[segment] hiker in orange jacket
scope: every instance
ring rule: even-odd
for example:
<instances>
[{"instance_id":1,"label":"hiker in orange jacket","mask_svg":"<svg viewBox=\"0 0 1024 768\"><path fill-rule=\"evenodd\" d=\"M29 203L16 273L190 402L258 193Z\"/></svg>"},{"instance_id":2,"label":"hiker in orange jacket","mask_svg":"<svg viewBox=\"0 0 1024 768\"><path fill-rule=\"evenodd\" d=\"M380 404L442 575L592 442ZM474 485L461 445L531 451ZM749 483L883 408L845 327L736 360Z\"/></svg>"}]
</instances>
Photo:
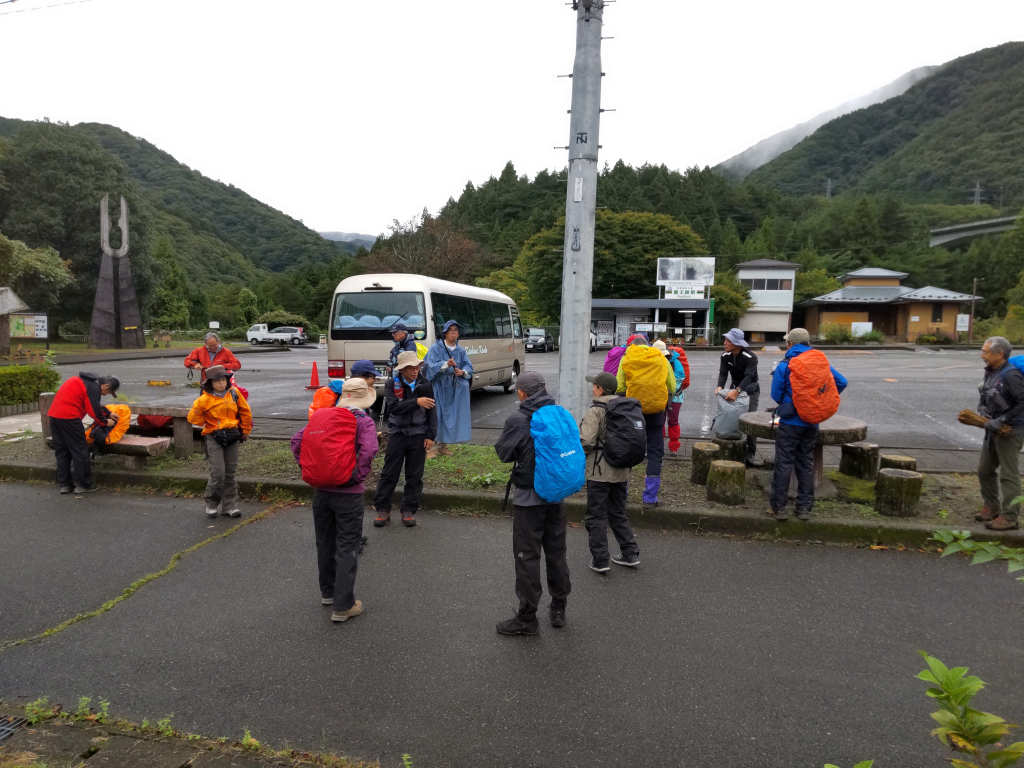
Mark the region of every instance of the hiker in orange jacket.
<instances>
[{"instance_id":1,"label":"hiker in orange jacket","mask_svg":"<svg viewBox=\"0 0 1024 768\"><path fill-rule=\"evenodd\" d=\"M231 351L222 345L219 335L213 332L208 332L204 338L204 345L193 350L184 360L184 367L201 371L201 381L206 381L206 369L219 365L231 372L237 371L242 367L239 361Z\"/></svg>"}]
</instances>

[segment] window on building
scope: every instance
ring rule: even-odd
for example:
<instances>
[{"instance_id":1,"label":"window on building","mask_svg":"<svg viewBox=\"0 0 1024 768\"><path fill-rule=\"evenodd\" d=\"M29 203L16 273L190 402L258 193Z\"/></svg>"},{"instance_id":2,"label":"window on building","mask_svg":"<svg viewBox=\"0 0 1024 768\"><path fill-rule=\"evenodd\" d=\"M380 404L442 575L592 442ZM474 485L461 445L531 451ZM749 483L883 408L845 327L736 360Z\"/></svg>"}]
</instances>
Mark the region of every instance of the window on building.
<instances>
[{"instance_id":1,"label":"window on building","mask_svg":"<svg viewBox=\"0 0 1024 768\"><path fill-rule=\"evenodd\" d=\"M779 289L788 291L793 289L792 285L793 281L790 279L781 279L780 282Z\"/></svg>"},{"instance_id":2,"label":"window on building","mask_svg":"<svg viewBox=\"0 0 1024 768\"><path fill-rule=\"evenodd\" d=\"M943 307L943 303L933 303L932 308L932 312L931 323L942 323Z\"/></svg>"},{"instance_id":3,"label":"window on building","mask_svg":"<svg viewBox=\"0 0 1024 768\"><path fill-rule=\"evenodd\" d=\"M754 281L751 279L741 279L740 281L742 285L748 289L751 289Z\"/></svg>"},{"instance_id":4,"label":"window on building","mask_svg":"<svg viewBox=\"0 0 1024 768\"><path fill-rule=\"evenodd\" d=\"M752 284L752 290L766 290L766 279L753 279Z\"/></svg>"},{"instance_id":5,"label":"window on building","mask_svg":"<svg viewBox=\"0 0 1024 768\"><path fill-rule=\"evenodd\" d=\"M765 289L771 291L779 290L779 279L766 279L766 284Z\"/></svg>"}]
</instances>

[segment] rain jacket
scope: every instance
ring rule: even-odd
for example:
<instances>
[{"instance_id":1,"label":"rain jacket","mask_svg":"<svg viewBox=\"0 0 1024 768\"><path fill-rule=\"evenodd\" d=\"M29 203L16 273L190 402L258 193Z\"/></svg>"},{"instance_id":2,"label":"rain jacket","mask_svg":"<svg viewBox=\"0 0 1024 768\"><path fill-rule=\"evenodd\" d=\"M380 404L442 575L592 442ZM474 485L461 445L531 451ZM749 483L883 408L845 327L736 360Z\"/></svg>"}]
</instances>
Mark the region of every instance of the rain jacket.
<instances>
[{"instance_id":1,"label":"rain jacket","mask_svg":"<svg viewBox=\"0 0 1024 768\"><path fill-rule=\"evenodd\" d=\"M580 426L581 444L587 456L586 465L586 480L591 481L616 483L629 481L630 467L613 467L607 463L603 450L597 450L599 442L603 444L606 434L607 410L597 404L606 404L619 396L617 395L603 395L593 399L594 404L586 413Z\"/></svg>"},{"instance_id":2,"label":"rain jacket","mask_svg":"<svg viewBox=\"0 0 1024 768\"><path fill-rule=\"evenodd\" d=\"M772 399L779 404L776 413L782 423L793 426L814 426L806 423L800 418L792 401L792 392L789 379L789 361L801 354L813 348L803 344L796 344L787 351L783 361L778 364L773 374L771 393ZM842 394L848 383L847 379L830 365L831 370L838 392Z\"/></svg>"},{"instance_id":3,"label":"rain jacket","mask_svg":"<svg viewBox=\"0 0 1024 768\"><path fill-rule=\"evenodd\" d=\"M185 368L191 368L197 363L202 366L201 375L201 382L206 380L205 370L216 365L221 365L229 371L238 371L242 365L231 351L222 345L215 354L211 357L206 346L202 345L191 352L184 360Z\"/></svg>"},{"instance_id":4,"label":"rain jacket","mask_svg":"<svg viewBox=\"0 0 1024 768\"><path fill-rule=\"evenodd\" d=\"M99 378L96 374L81 372L76 376L72 377L65 381L58 390L50 406L47 415L58 419L83 419L87 414L95 421L100 421L101 406L100 402L101 392Z\"/></svg>"},{"instance_id":5,"label":"rain jacket","mask_svg":"<svg viewBox=\"0 0 1024 768\"><path fill-rule=\"evenodd\" d=\"M1020 370L1008 362L994 372L986 366L984 379L980 387L979 414L991 419L994 423L990 429L997 429L1005 424L1011 426L1011 434L1024 434L1024 379ZM990 433L987 427L986 436Z\"/></svg>"},{"instance_id":6,"label":"rain jacket","mask_svg":"<svg viewBox=\"0 0 1024 768\"><path fill-rule=\"evenodd\" d=\"M472 419L470 407L470 384L473 373L473 367L464 349L457 343L454 349L449 350L443 339L438 339L430 348L423 363L425 367L425 376L432 386L436 403L438 426L437 441L443 444L467 442L471 439L472 429ZM456 366L468 375L463 377L455 377L452 368L447 365L450 358L455 360Z\"/></svg>"},{"instance_id":7,"label":"rain jacket","mask_svg":"<svg viewBox=\"0 0 1024 768\"><path fill-rule=\"evenodd\" d=\"M419 406L417 402L418 398L434 398L432 387L421 373L411 385L399 374L392 377L391 385L385 389L385 398L389 432L410 435L423 435L424 439L435 440L437 430L437 418L436 407L429 409ZM401 398L396 392L396 381L401 389Z\"/></svg>"},{"instance_id":8,"label":"rain jacket","mask_svg":"<svg viewBox=\"0 0 1024 768\"><path fill-rule=\"evenodd\" d=\"M617 394L627 394L627 396L634 396L627 393L625 370L629 363L628 357L624 356L619 366L616 376L618 385L617 390ZM676 381L672 365L668 365L666 360L667 377L666 382L667 393L671 395L675 393L676 387Z\"/></svg>"},{"instance_id":9,"label":"rain jacket","mask_svg":"<svg viewBox=\"0 0 1024 768\"><path fill-rule=\"evenodd\" d=\"M621 360L626 350L626 346L615 346L610 349L606 356L603 367L603 371L616 375L618 372Z\"/></svg>"},{"instance_id":10,"label":"rain jacket","mask_svg":"<svg viewBox=\"0 0 1024 768\"><path fill-rule=\"evenodd\" d=\"M379 448L376 425L371 417L367 416L364 410L352 408L350 409L356 418L357 429L355 438L357 455L356 466L349 482L343 485L325 488L317 488L316 491L322 491L332 493L340 493L363 494L365 490L364 481L371 470L373 460ZM304 432L304 428L291 438L290 446L295 459L299 463Z\"/></svg>"},{"instance_id":11,"label":"rain jacket","mask_svg":"<svg viewBox=\"0 0 1024 768\"><path fill-rule=\"evenodd\" d=\"M203 427L202 432L204 436L221 429L239 428L244 435L248 435L252 429L251 409L245 399L233 385L221 393L216 393L204 385L203 393L194 403L187 417L188 422ZM234 397L232 393L237 394L237 403Z\"/></svg>"}]
</instances>

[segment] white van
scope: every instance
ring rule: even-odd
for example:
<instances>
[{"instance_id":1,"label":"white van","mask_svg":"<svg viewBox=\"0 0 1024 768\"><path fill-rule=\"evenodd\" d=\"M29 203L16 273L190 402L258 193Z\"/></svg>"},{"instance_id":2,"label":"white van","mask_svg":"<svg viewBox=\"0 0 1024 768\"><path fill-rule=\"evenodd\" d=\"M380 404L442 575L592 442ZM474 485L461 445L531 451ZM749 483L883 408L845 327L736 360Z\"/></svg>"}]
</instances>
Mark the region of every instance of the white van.
<instances>
[{"instance_id":1,"label":"white van","mask_svg":"<svg viewBox=\"0 0 1024 768\"><path fill-rule=\"evenodd\" d=\"M499 385L509 392L514 390L517 377L524 367L525 355L522 325L518 309L509 297L496 291L418 275L396 274L370 274L345 278L336 289L330 314L330 330L328 344L328 374L330 378L344 378L353 363L361 358L373 361L378 373L377 387L379 395L390 373L387 368L393 343L389 330L395 323L403 322L412 336L429 349L439 338L445 322L455 319L462 328L459 342L470 358L474 371L470 389Z\"/></svg>"}]
</instances>

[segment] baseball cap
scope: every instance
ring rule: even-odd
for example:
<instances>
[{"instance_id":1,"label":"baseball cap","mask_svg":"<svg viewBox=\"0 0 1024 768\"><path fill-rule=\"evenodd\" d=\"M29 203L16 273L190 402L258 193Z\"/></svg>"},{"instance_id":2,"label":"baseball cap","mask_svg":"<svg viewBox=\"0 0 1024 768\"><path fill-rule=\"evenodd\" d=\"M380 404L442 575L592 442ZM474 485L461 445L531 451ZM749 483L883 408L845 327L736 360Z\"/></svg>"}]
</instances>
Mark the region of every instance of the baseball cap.
<instances>
[{"instance_id":1,"label":"baseball cap","mask_svg":"<svg viewBox=\"0 0 1024 768\"><path fill-rule=\"evenodd\" d=\"M528 371L519 375L517 379L517 389L524 392L529 396L535 394L545 388L545 381L542 375L534 371Z\"/></svg>"},{"instance_id":2,"label":"baseball cap","mask_svg":"<svg viewBox=\"0 0 1024 768\"><path fill-rule=\"evenodd\" d=\"M787 342L809 344L810 340L809 332L803 328L794 328L784 337Z\"/></svg>"},{"instance_id":3,"label":"baseball cap","mask_svg":"<svg viewBox=\"0 0 1024 768\"><path fill-rule=\"evenodd\" d=\"M376 369L372 361L366 359L355 361L350 370L350 375L360 377L372 375L376 376L377 374Z\"/></svg>"},{"instance_id":4,"label":"baseball cap","mask_svg":"<svg viewBox=\"0 0 1024 768\"><path fill-rule=\"evenodd\" d=\"M609 394L613 394L616 392L618 385L616 377L607 372L602 372L595 375L589 375L585 377L587 382L595 384Z\"/></svg>"},{"instance_id":5,"label":"baseball cap","mask_svg":"<svg viewBox=\"0 0 1024 768\"><path fill-rule=\"evenodd\" d=\"M394 333L398 331L407 331L407 326L402 322L396 322L390 329L390 333Z\"/></svg>"},{"instance_id":6,"label":"baseball cap","mask_svg":"<svg viewBox=\"0 0 1024 768\"><path fill-rule=\"evenodd\" d=\"M105 376L101 381L101 383L104 383L110 386L111 390L111 397L117 398L116 394L118 389L119 389L120 383L118 378L113 376Z\"/></svg>"}]
</instances>

